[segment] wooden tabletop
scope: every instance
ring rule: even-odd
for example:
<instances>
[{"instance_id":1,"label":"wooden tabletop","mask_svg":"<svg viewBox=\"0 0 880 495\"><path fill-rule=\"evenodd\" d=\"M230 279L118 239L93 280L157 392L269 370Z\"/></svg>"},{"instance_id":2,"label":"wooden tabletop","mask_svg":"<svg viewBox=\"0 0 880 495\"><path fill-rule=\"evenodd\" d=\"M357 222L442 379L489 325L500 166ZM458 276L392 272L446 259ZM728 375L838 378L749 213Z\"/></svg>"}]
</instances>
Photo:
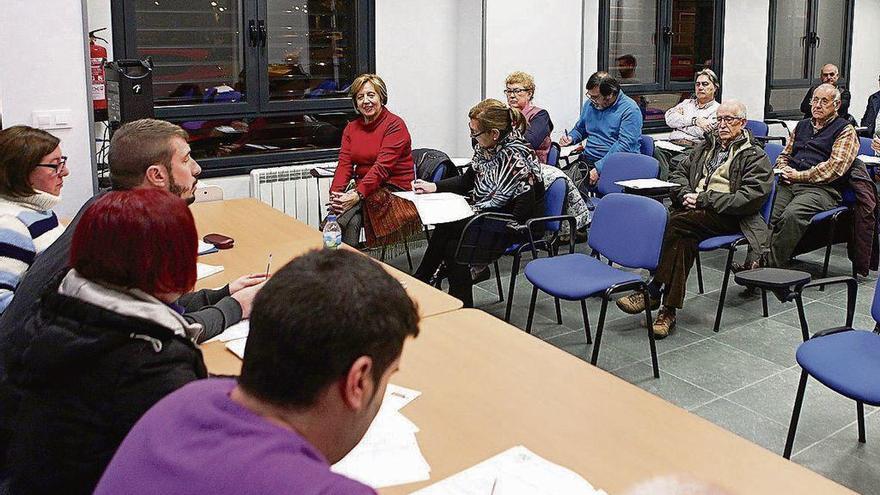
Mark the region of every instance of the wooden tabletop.
<instances>
[{"instance_id":1,"label":"wooden tabletop","mask_svg":"<svg viewBox=\"0 0 880 495\"><path fill-rule=\"evenodd\" d=\"M198 257L201 263L224 266L224 271L198 281L196 289L220 287L245 274L265 272L269 253L273 254L270 272L274 272L295 257L314 249L323 248L323 238L319 231L253 198L202 203L191 205L200 237L215 232L231 237L236 241L233 248ZM420 316L427 317L462 308L461 301L438 290L389 265L383 264L384 269L404 285L409 295L418 305Z\"/></svg>"},{"instance_id":2,"label":"wooden tabletop","mask_svg":"<svg viewBox=\"0 0 880 495\"><path fill-rule=\"evenodd\" d=\"M542 457L576 471L596 487L617 495L638 481L661 475L686 474L720 486L733 494L823 494L853 493L841 486L587 363L483 312L466 309L431 317L421 321L419 337L405 344L400 370L390 381L424 393L401 411L421 429L416 438L431 468L431 481L382 489L382 495L404 494L438 481L516 445L522 444ZM209 372L222 374L239 374L241 362L218 342L202 346Z\"/></svg>"}]
</instances>

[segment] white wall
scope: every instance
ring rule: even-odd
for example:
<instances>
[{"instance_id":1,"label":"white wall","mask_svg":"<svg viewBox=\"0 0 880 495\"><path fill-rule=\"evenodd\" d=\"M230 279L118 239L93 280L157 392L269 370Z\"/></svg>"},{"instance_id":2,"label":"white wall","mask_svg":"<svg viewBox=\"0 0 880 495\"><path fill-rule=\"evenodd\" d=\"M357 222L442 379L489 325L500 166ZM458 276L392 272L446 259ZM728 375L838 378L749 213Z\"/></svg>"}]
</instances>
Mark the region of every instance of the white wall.
<instances>
[{"instance_id":1,"label":"white wall","mask_svg":"<svg viewBox=\"0 0 880 495\"><path fill-rule=\"evenodd\" d=\"M583 27L581 20L582 0L545 0L540 3L540 15L536 15L534 0L487 0L486 27L486 70L485 93L487 97L506 101L503 92L506 75L519 69L531 74L535 80L536 90L533 104L547 110L554 124L552 138L556 140L576 122L580 111L581 77L581 31Z\"/></svg>"},{"instance_id":2,"label":"white wall","mask_svg":"<svg viewBox=\"0 0 880 495\"><path fill-rule=\"evenodd\" d=\"M747 106L749 119L762 121L764 112L769 30L769 8L767 0L738 0L734 2L727 1L725 16L724 33L722 87L723 99L738 99Z\"/></svg>"},{"instance_id":3,"label":"white wall","mask_svg":"<svg viewBox=\"0 0 880 495\"><path fill-rule=\"evenodd\" d=\"M862 119L869 95L878 91L878 75L880 75L880 27L880 0L855 0L855 6L853 32L852 61L849 87L852 97L850 108L850 112L858 122Z\"/></svg>"},{"instance_id":4,"label":"white wall","mask_svg":"<svg viewBox=\"0 0 880 495\"><path fill-rule=\"evenodd\" d=\"M91 110L90 85L84 28L84 5L78 0L2 0L0 7L0 44L6 48L0 51L0 98L3 102L3 123L5 127L18 124L32 125L32 113L36 110L70 110L71 128L49 131L60 138L63 151L69 158L70 175L66 178L61 205L57 208L59 215L71 217L94 192L92 137L89 129Z\"/></svg>"},{"instance_id":5,"label":"white wall","mask_svg":"<svg viewBox=\"0 0 880 495\"><path fill-rule=\"evenodd\" d=\"M467 133L467 111L480 97L481 3L474 0L381 0L376 2L376 71L387 83L389 95L389 108L405 120L411 134L414 148L435 148L446 152L452 156L468 156L472 154Z\"/></svg>"}]
</instances>

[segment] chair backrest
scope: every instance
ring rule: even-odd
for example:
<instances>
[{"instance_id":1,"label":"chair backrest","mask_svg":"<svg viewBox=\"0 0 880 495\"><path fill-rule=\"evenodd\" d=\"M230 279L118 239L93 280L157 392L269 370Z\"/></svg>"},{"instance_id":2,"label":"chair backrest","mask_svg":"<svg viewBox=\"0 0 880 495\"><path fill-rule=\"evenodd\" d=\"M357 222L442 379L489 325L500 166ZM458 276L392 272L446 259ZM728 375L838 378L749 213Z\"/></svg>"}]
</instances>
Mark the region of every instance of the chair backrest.
<instances>
[{"instance_id":1,"label":"chair backrest","mask_svg":"<svg viewBox=\"0 0 880 495\"><path fill-rule=\"evenodd\" d=\"M196 203L216 201L220 201L224 199L223 189L219 186L213 185L200 185L196 190L194 194Z\"/></svg>"},{"instance_id":2,"label":"chair backrest","mask_svg":"<svg viewBox=\"0 0 880 495\"><path fill-rule=\"evenodd\" d=\"M878 282L875 286L875 290L871 310L871 315L876 322L880 323L880 278L878 278Z\"/></svg>"},{"instance_id":3,"label":"chair backrest","mask_svg":"<svg viewBox=\"0 0 880 495\"><path fill-rule=\"evenodd\" d=\"M559 157L561 152L560 145L555 142L551 142L547 157L547 164L558 168Z\"/></svg>"},{"instance_id":4,"label":"chair backrest","mask_svg":"<svg viewBox=\"0 0 880 495\"><path fill-rule=\"evenodd\" d=\"M769 135L769 126L765 122L761 121L751 120L747 120L745 127L747 129L751 132L753 136L760 137L765 137Z\"/></svg>"},{"instance_id":5,"label":"chair backrest","mask_svg":"<svg viewBox=\"0 0 880 495\"><path fill-rule=\"evenodd\" d=\"M487 265L502 257L517 236L516 232L507 226L516 222L512 215L491 212L477 215L468 221L459 240L455 256L456 261L463 264L478 265Z\"/></svg>"},{"instance_id":6,"label":"chair backrest","mask_svg":"<svg viewBox=\"0 0 880 495\"><path fill-rule=\"evenodd\" d=\"M762 206L761 211L761 215L765 222L769 225L772 212L773 204L775 200L775 197L777 185L777 178L775 174L771 183L771 190L769 195L765 202Z\"/></svg>"},{"instance_id":7,"label":"chair backrest","mask_svg":"<svg viewBox=\"0 0 880 495\"><path fill-rule=\"evenodd\" d=\"M443 179L446 175L447 165L446 163L441 163L435 168L433 175L430 180L430 182L438 182Z\"/></svg>"},{"instance_id":8,"label":"chair backrest","mask_svg":"<svg viewBox=\"0 0 880 495\"><path fill-rule=\"evenodd\" d=\"M859 137L860 145L858 154L863 155L872 156L876 156L871 146L872 139L867 137Z\"/></svg>"},{"instance_id":9,"label":"chair backrest","mask_svg":"<svg viewBox=\"0 0 880 495\"><path fill-rule=\"evenodd\" d=\"M775 166L778 157L782 152L784 148L781 144L769 142L765 144L764 150L768 157L772 166Z\"/></svg>"},{"instance_id":10,"label":"chair backrest","mask_svg":"<svg viewBox=\"0 0 880 495\"><path fill-rule=\"evenodd\" d=\"M655 158L641 154L618 152L606 156L603 168L596 188L600 197L607 194L623 192L623 188L614 183L622 180L657 178L659 169L659 163Z\"/></svg>"},{"instance_id":11,"label":"chair backrest","mask_svg":"<svg viewBox=\"0 0 880 495\"><path fill-rule=\"evenodd\" d=\"M653 157L654 153L654 139L650 136L644 134L640 136L640 153L644 155Z\"/></svg>"},{"instance_id":12,"label":"chair backrest","mask_svg":"<svg viewBox=\"0 0 880 495\"><path fill-rule=\"evenodd\" d=\"M564 214L568 189L568 185L566 179L561 177L554 180L550 186L546 189L544 201L544 216L556 216ZM561 221L551 221L546 223L546 231L551 232L559 232Z\"/></svg>"},{"instance_id":13,"label":"chair backrest","mask_svg":"<svg viewBox=\"0 0 880 495\"><path fill-rule=\"evenodd\" d=\"M667 211L663 204L650 198L635 195L614 193L605 196L595 209L588 239L588 245L610 260L625 267L646 269L653 272L658 264L667 221Z\"/></svg>"}]
</instances>

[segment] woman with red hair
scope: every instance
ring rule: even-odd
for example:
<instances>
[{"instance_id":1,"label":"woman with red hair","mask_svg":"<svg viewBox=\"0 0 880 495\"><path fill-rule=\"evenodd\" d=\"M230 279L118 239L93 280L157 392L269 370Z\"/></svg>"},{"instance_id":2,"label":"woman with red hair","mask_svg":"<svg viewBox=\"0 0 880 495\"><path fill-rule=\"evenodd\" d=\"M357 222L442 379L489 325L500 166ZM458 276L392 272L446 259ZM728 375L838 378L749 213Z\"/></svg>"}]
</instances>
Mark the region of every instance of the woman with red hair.
<instances>
[{"instance_id":1,"label":"woman with red hair","mask_svg":"<svg viewBox=\"0 0 880 495\"><path fill-rule=\"evenodd\" d=\"M196 281L197 234L193 218L184 200L158 188L108 192L95 201L77 224L72 243L70 270L42 297L38 311L25 325L26 332L12 344L7 374L22 394L9 451L10 493L91 493L119 444L140 416L160 399L188 382L208 376L200 352L193 343L201 330L201 325L187 322L174 301L192 289Z\"/></svg>"}]
</instances>

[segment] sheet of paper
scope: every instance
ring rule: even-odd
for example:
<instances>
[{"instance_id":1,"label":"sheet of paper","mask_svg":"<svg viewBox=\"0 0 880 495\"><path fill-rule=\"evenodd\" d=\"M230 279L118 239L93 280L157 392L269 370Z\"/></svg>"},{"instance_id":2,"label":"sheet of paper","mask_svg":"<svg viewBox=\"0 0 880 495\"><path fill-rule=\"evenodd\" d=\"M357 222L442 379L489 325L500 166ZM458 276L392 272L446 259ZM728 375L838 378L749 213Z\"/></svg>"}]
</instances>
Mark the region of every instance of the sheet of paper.
<instances>
[{"instance_id":1,"label":"sheet of paper","mask_svg":"<svg viewBox=\"0 0 880 495\"><path fill-rule=\"evenodd\" d=\"M247 337L249 333L249 320L243 320L227 328L221 333L205 342L213 342L217 341L222 342L226 342Z\"/></svg>"},{"instance_id":2,"label":"sheet of paper","mask_svg":"<svg viewBox=\"0 0 880 495\"><path fill-rule=\"evenodd\" d=\"M633 180L619 181L615 182L615 184L625 188L638 189L653 189L658 188L679 187L679 184L674 183L657 179L631 179Z\"/></svg>"},{"instance_id":3,"label":"sheet of paper","mask_svg":"<svg viewBox=\"0 0 880 495\"><path fill-rule=\"evenodd\" d=\"M440 193L416 194L412 191L402 191L392 193L399 197L413 202L420 216L422 223L426 225L432 225L452 222L473 216L474 212L464 197L453 193Z\"/></svg>"},{"instance_id":4,"label":"sheet of paper","mask_svg":"<svg viewBox=\"0 0 880 495\"><path fill-rule=\"evenodd\" d=\"M421 392L389 383L384 396L383 403L373 422L357 446L341 460L331 467L333 471L364 483L376 489L391 486L430 479L430 467L422 454L415 434L419 431L418 427L398 411L419 396Z\"/></svg>"},{"instance_id":5,"label":"sheet of paper","mask_svg":"<svg viewBox=\"0 0 880 495\"><path fill-rule=\"evenodd\" d=\"M203 255L213 253L218 251L218 248L212 244L204 242L204 241L198 239L198 255Z\"/></svg>"},{"instance_id":6,"label":"sheet of paper","mask_svg":"<svg viewBox=\"0 0 880 495\"><path fill-rule=\"evenodd\" d=\"M202 263L197 263L197 279L202 279L220 272L224 270L224 267L219 265L210 265Z\"/></svg>"},{"instance_id":7,"label":"sheet of paper","mask_svg":"<svg viewBox=\"0 0 880 495\"><path fill-rule=\"evenodd\" d=\"M239 339L228 341L225 346L229 350L241 359L244 359L244 354L247 338L239 338Z\"/></svg>"},{"instance_id":8,"label":"sheet of paper","mask_svg":"<svg viewBox=\"0 0 880 495\"><path fill-rule=\"evenodd\" d=\"M861 154L856 157L866 164L880 164L880 156L861 155Z\"/></svg>"},{"instance_id":9,"label":"sheet of paper","mask_svg":"<svg viewBox=\"0 0 880 495\"><path fill-rule=\"evenodd\" d=\"M676 152L683 152L686 148L682 146L663 140L655 140L654 145L659 148L668 150Z\"/></svg>"},{"instance_id":10,"label":"sheet of paper","mask_svg":"<svg viewBox=\"0 0 880 495\"><path fill-rule=\"evenodd\" d=\"M583 146L579 144L576 144L560 148L560 158L566 158L573 154L579 153L583 150Z\"/></svg>"},{"instance_id":11,"label":"sheet of paper","mask_svg":"<svg viewBox=\"0 0 880 495\"><path fill-rule=\"evenodd\" d=\"M596 495L605 494L603 490L598 490L578 474L566 468L545 460L523 446L516 446L461 472L412 494L417 495L484 495L492 493L496 495L548 495L555 494L578 495Z\"/></svg>"}]
</instances>

